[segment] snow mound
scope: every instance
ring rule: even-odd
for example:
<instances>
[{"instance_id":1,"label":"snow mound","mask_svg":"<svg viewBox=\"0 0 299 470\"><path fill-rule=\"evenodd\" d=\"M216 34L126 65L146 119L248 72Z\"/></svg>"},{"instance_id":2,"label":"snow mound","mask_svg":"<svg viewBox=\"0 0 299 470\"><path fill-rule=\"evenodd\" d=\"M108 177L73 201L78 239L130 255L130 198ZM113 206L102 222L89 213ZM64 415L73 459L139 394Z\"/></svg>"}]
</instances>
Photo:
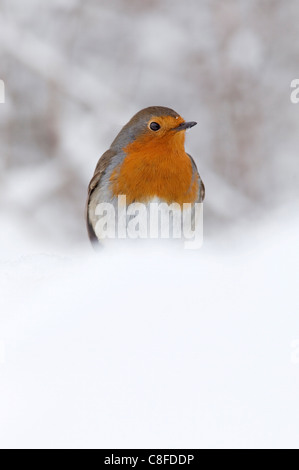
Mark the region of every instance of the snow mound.
<instances>
[{"instance_id":1,"label":"snow mound","mask_svg":"<svg viewBox=\"0 0 299 470\"><path fill-rule=\"evenodd\" d=\"M218 253L208 246L197 252L176 253L172 250L149 250L105 251L96 256L90 253L69 257L46 255L29 256L0 264L1 300L0 365L1 413L0 444L2 448L156 448L297 447L299 435L298 422L299 365L294 345L299 336L297 283L299 254L298 243L299 226L292 224L275 234L272 226L254 239L248 249L237 250L232 247Z\"/></svg>"}]
</instances>

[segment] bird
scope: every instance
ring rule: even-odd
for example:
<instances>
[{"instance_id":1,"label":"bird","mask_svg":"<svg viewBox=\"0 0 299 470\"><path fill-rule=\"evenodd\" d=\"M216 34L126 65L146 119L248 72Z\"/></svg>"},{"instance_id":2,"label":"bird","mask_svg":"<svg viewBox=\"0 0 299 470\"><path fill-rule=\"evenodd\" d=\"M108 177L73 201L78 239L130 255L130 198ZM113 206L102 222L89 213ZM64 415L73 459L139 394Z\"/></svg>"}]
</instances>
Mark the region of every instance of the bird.
<instances>
[{"instance_id":1,"label":"bird","mask_svg":"<svg viewBox=\"0 0 299 470\"><path fill-rule=\"evenodd\" d=\"M88 187L88 195L86 207L86 218L88 235L92 244L97 244L103 241L102 235L97 228L98 217L97 210L98 205L104 203L112 204L116 209L118 196L126 196L126 207L139 203L147 205L153 201L163 202L169 205L175 203L180 205L202 203L205 197L205 187L198 171L195 161L185 150L185 138L186 130L194 127L197 123L193 121L187 123L175 110L162 106L152 106L141 110L124 126L112 143L110 147L102 156L98 162L93 176Z\"/></svg>"}]
</instances>

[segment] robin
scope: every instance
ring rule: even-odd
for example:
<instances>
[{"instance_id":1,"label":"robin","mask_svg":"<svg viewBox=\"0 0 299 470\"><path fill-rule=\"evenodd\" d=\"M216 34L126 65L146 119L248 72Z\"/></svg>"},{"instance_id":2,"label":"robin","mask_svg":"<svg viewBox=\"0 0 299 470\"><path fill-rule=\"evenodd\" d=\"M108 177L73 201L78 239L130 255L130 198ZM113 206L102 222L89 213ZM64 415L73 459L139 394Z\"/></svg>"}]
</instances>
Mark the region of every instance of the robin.
<instances>
[{"instance_id":1,"label":"robin","mask_svg":"<svg viewBox=\"0 0 299 470\"><path fill-rule=\"evenodd\" d=\"M118 196L126 196L126 203L127 207L134 203L148 204L152 201L159 201L169 204L176 203L181 206L188 203L193 204L203 202L205 194L205 188L193 159L185 150L185 138L186 130L195 126L197 122L187 122L177 113L172 109L157 106L144 109L137 113L123 128L113 142L110 148L103 154L98 163L95 172L88 189L88 197L86 214L89 237L92 243L100 241L102 237L97 228L97 206L102 203L112 203L116 208Z\"/></svg>"}]
</instances>

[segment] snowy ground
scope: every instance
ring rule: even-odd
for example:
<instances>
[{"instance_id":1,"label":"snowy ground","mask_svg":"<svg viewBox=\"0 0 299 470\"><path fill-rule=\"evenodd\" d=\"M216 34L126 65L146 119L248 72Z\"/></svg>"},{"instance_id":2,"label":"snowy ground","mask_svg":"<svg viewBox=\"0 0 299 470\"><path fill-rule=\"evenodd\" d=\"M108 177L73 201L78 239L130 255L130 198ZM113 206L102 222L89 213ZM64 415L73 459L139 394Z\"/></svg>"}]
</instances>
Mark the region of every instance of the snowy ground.
<instances>
[{"instance_id":1,"label":"snowy ground","mask_svg":"<svg viewBox=\"0 0 299 470\"><path fill-rule=\"evenodd\" d=\"M228 242L217 243L207 240L204 248L198 252L179 253L169 250L106 252L96 257L90 251L66 256L41 254L29 255L8 260L2 251L0 267L1 296L0 365L0 448L44 448L63 447L132 448L299 447L299 341L298 301L299 223L278 214L277 220L264 223L254 229L232 233Z\"/></svg>"}]
</instances>

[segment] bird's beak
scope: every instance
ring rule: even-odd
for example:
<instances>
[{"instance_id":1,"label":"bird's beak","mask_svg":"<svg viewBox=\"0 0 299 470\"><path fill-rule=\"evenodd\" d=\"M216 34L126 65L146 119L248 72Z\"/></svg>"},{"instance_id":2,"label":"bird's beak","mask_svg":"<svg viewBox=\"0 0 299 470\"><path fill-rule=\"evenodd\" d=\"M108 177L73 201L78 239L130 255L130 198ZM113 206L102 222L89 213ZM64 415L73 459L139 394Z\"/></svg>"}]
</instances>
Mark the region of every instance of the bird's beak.
<instances>
[{"instance_id":1,"label":"bird's beak","mask_svg":"<svg viewBox=\"0 0 299 470\"><path fill-rule=\"evenodd\" d=\"M193 122L185 122L180 125L173 130L176 131L181 131L189 129L195 126L196 124L197 126L197 122L191 121Z\"/></svg>"}]
</instances>

